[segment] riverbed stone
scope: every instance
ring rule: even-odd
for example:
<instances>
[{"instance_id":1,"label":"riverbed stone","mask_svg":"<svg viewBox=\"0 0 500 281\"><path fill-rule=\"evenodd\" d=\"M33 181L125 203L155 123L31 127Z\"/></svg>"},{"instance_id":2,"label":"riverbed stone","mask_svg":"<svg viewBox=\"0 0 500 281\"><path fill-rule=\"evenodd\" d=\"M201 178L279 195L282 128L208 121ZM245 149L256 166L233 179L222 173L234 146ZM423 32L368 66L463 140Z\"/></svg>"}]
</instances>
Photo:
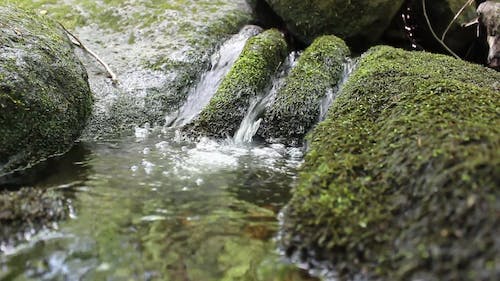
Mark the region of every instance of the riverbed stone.
<instances>
[{"instance_id":1,"label":"riverbed stone","mask_svg":"<svg viewBox=\"0 0 500 281\"><path fill-rule=\"evenodd\" d=\"M359 47L365 47L376 41L387 27L403 2L403 0L360 0L350 1L328 0L265 0L270 6L285 22L290 31L304 42L309 43L313 41L317 36L328 34L334 34Z\"/></svg>"},{"instance_id":2,"label":"riverbed stone","mask_svg":"<svg viewBox=\"0 0 500 281\"><path fill-rule=\"evenodd\" d=\"M379 45L363 55L357 68L330 109L327 119L316 127L309 137L311 143L292 198L285 211L283 244L292 252L296 250L306 255L313 249L316 257L333 262L343 277L358 273L383 280L495 280L500 274L500 239L497 235L500 231L500 192L498 188L500 181L500 73L446 56L420 52L409 52Z\"/></svg>"},{"instance_id":3,"label":"riverbed stone","mask_svg":"<svg viewBox=\"0 0 500 281\"><path fill-rule=\"evenodd\" d=\"M196 83L203 72L210 67L210 57L225 40L237 32L252 20L252 10L245 0L213 1L209 0L183 0L161 1L148 0L134 1L56 0L42 0L38 1L11 1L24 8L31 9L59 21L77 36L106 63L110 66L117 76L119 83L114 85L100 65L91 57L81 53L81 58L89 73L89 81L96 100L92 116L83 136L84 139L108 139L130 134L136 126L144 126L147 122L151 126L164 124L166 116L180 108L185 100L190 89Z\"/></svg>"},{"instance_id":4,"label":"riverbed stone","mask_svg":"<svg viewBox=\"0 0 500 281\"><path fill-rule=\"evenodd\" d=\"M0 85L0 176L21 169L31 166L49 157L66 152L80 135L91 113L92 97L85 69L74 53L73 45L58 24L45 18L10 7L0 6Z\"/></svg>"},{"instance_id":5,"label":"riverbed stone","mask_svg":"<svg viewBox=\"0 0 500 281\"><path fill-rule=\"evenodd\" d=\"M278 90L274 101L266 112L258 134L270 142L277 142L292 145L300 145L304 136L320 119L320 109L322 101L327 97L328 92L333 95L341 78L346 60L350 52L344 41L336 36L330 35L317 38L303 53L285 81L283 86Z\"/></svg>"},{"instance_id":6,"label":"riverbed stone","mask_svg":"<svg viewBox=\"0 0 500 281\"><path fill-rule=\"evenodd\" d=\"M15 191L0 190L0 226L0 244L10 244L27 239L25 234L29 233L47 226L51 223L56 222L67 217L69 210L66 200L62 194L52 189L34 188L26 187ZM4 250L0 249L0 254Z\"/></svg>"},{"instance_id":7,"label":"riverbed stone","mask_svg":"<svg viewBox=\"0 0 500 281\"><path fill-rule=\"evenodd\" d=\"M201 135L221 138L232 137L238 128L248 109L252 98L256 98L264 93L269 88L272 77L287 55L288 51L287 44L282 33L275 29L270 29L248 40L241 54L229 72L223 80L208 105L204 108L196 119L183 129L193 135Z\"/></svg>"}]
</instances>

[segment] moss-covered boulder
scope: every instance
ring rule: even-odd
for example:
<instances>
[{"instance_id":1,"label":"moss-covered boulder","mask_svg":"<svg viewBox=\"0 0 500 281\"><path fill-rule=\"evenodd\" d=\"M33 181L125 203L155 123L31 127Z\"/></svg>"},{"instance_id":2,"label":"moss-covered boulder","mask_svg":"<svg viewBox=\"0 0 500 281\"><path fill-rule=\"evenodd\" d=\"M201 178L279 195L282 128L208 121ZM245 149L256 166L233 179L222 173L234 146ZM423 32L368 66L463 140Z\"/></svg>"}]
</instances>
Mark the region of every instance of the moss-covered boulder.
<instances>
[{"instance_id":1,"label":"moss-covered boulder","mask_svg":"<svg viewBox=\"0 0 500 281\"><path fill-rule=\"evenodd\" d=\"M281 18L284 20L291 32L306 42L310 42L320 35L329 34L334 34L359 46L363 46L377 40L390 23L392 18L400 8L404 0L357 0L351 1L337 0L265 0Z\"/></svg>"},{"instance_id":2,"label":"moss-covered boulder","mask_svg":"<svg viewBox=\"0 0 500 281\"><path fill-rule=\"evenodd\" d=\"M208 104L194 121L186 126L185 130L189 130L195 135L203 135L215 137L220 137L233 136L244 117L250 104L251 99L263 94L270 83L272 76L283 61L287 54L287 44L282 33L275 29L270 29L248 40L241 54L225 78Z\"/></svg>"},{"instance_id":3,"label":"moss-covered boulder","mask_svg":"<svg viewBox=\"0 0 500 281\"><path fill-rule=\"evenodd\" d=\"M64 32L55 22L12 8L0 6L0 87L0 176L14 170L30 166L50 156L66 152L81 133L91 112L92 98L85 69L76 57L71 43Z\"/></svg>"},{"instance_id":4,"label":"moss-covered boulder","mask_svg":"<svg viewBox=\"0 0 500 281\"><path fill-rule=\"evenodd\" d=\"M340 80L343 70L344 63L350 52L344 41L337 37L330 35L317 38L312 45L306 49L299 59L296 66L292 70L290 74L286 79L283 86L277 92L274 103L270 107L265 114L261 128L257 133L269 141L276 141L283 143L297 145L301 143L304 136L318 121L320 116L320 107L323 97L324 99L329 91L333 92Z\"/></svg>"},{"instance_id":5,"label":"moss-covered boulder","mask_svg":"<svg viewBox=\"0 0 500 281\"><path fill-rule=\"evenodd\" d=\"M358 66L331 107L327 119L316 127L310 137L311 144L299 180L285 214L285 230L284 243L291 250L295 248L314 248L321 258L331 259L342 274L367 272L387 280L497 280L500 273L500 216L500 92L499 87L500 73L445 56L419 52L409 52L389 47L375 47L363 56Z\"/></svg>"}]
</instances>

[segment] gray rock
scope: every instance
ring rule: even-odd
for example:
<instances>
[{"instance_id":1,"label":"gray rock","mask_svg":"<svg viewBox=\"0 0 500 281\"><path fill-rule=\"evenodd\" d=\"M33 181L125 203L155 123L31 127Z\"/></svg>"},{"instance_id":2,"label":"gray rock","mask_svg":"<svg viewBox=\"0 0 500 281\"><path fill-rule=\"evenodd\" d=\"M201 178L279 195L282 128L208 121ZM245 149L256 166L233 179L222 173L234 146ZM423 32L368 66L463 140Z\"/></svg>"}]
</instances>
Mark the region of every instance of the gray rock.
<instances>
[{"instance_id":1,"label":"gray rock","mask_svg":"<svg viewBox=\"0 0 500 281\"><path fill-rule=\"evenodd\" d=\"M500 68L500 6L500 2L491 1L487 1L481 4L480 4L477 10L479 17L480 22L486 27L487 33L487 42L489 46L489 50L487 62L490 67L496 68Z\"/></svg>"}]
</instances>

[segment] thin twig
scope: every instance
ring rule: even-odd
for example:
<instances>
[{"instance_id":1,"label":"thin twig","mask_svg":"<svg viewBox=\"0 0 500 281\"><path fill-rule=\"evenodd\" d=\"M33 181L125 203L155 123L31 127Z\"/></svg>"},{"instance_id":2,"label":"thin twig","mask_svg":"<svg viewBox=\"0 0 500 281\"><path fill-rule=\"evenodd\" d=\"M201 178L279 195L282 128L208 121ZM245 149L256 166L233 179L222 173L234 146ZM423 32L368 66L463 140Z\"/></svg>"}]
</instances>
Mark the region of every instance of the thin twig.
<instances>
[{"instance_id":1,"label":"thin twig","mask_svg":"<svg viewBox=\"0 0 500 281\"><path fill-rule=\"evenodd\" d=\"M428 26L433 36L448 52L456 58L458 59L462 59L454 52L438 37L433 28L430 21L427 13L425 0L422 0L422 4L424 16L426 20Z\"/></svg>"},{"instance_id":2,"label":"thin twig","mask_svg":"<svg viewBox=\"0 0 500 281\"><path fill-rule=\"evenodd\" d=\"M474 1L475 0L470 0L466 2L462 7L455 15L454 17L445 30L442 35L441 40L444 42L446 35L453 24L457 19L463 12L467 6L471 5Z\"/></svg>"},{"instance_id":3,"label":"thin twig","mask_svg":"<svg viewBox=\"0 0 500 281\"><path fill-rule=\"evenodd\" d=\"M72 41L75 45L79 47L83 50L88 53L98 61L105 69L112 81L113 85L115 85L119 83L118 79L116 75L111 69L108 64L101 59L98 55L83 44L81 40L67 29L60 23L59 24L66 33L72 38L69 39L73 39L77 42L76 43Z\"/></svg>"}]
</instances>

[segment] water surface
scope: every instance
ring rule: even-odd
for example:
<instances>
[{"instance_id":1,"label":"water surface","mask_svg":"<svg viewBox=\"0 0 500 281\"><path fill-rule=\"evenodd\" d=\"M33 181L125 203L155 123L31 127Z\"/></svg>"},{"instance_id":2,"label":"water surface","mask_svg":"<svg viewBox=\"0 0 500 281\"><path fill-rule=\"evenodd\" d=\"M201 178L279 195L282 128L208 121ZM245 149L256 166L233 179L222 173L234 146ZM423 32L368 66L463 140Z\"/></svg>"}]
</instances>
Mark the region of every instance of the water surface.
<instances>
[{"instance_id":1,"label":"water surface","mask_svg":"<svg viewBox=\"0 0 500 281\"><path fill-rule=\"evenodd\" d=\"M27 241L18 245L2 245L0 257L0 280L191 280L195 281L214 280L314 280L288 262L277 252L274 240L278 227L276 215L289 198L289 190L302 156L300 150L287 148L280 145L267 146L234 144L231 140L217 142L207 139L194 143L180 140L173 129L151 129L144 127L135 129L135 136L101 143L81 143L38 182L38 186L57 188L67 196L71 211L69 219L34 235L26 234Z\"/></svg>"}]
</instances>

